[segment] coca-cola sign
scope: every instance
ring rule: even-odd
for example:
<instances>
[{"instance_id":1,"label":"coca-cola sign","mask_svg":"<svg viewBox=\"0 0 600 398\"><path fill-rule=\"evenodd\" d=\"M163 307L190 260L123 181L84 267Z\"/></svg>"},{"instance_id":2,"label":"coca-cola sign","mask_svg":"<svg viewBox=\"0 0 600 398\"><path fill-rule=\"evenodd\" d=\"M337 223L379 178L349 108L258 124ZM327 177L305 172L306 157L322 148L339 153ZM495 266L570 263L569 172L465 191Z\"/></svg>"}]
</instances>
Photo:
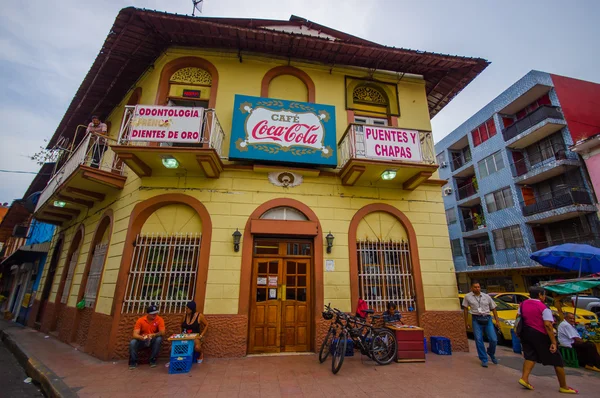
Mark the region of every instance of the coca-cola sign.
<instances>
[{"instance_id":1,"label":"coca-cola sign","mask_svg":"<svg viewBox=\"0 0 600 398\"><path fill-rule=\"evenodd\" d=\"M337 163L335 135L335 110L334 106L274 99L236 95L235 101L230 152L230 159L246 159L311 164L336 167Z\"/></svg>"}]
</instances>

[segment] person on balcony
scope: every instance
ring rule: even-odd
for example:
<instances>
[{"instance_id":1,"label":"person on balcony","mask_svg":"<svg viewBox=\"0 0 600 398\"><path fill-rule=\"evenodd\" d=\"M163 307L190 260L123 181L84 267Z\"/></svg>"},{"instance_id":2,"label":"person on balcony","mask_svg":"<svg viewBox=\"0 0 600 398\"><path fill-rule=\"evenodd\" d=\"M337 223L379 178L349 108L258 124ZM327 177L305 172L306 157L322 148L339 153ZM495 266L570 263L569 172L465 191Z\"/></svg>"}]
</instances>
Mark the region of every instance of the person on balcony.
<instances>
[{"instance_id":1,"label":"person on balcony","mask_svg":"<svg viewBox=\"0 0 600 398\"><path fill-rule=\"evenodd\" d=\"M92 145L92 158L91 167L100 168L101 160L102 156L106 149L107 126L104 122L103 124L97 115L92 116L92 121L88 125L86 133L93 133L94 135L90 141Z\"/></svg>"},{"instance_id":2,"label":"person on balcony","mask_svg":"<svg viewBox=\"0 0 600 398\"><path fill-rule=\"evenodd\" d=\"M138 349L143 348L151 348L150 367L156 367L156 360L161 348L162 339L165 334L165 324L163 318L158 315L158 308L151 304L147 309L147 314L136 321L133 332L133 338L130 343L129 369L133 371L137 366Z\"/></svg>"},{"instance_id":3,"label":"person on balcony","mask_svg":"<svg viewBox=\"0 0 600 398\"><path fill-rule=\"evenodd\" d=\"M575 349L580 366L584 367L589 370L600 372L600 356L594 343L583 341L576 328L575 327L575 315L572 313L565 313L565 319L558 325L558 341L561 346Z\"/></svg>"}]
</instances>

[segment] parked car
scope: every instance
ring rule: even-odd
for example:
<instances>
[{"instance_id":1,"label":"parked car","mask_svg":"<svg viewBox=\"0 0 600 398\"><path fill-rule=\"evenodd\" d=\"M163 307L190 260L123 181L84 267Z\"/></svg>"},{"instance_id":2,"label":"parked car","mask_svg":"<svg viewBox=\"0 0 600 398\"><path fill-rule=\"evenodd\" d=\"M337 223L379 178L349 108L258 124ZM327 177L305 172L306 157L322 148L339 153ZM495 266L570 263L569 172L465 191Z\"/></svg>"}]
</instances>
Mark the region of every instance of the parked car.
<instances>
[{"instance_id":1,"label":"parked car","mask_svg":"<svg viewBox=\"0 0 600 398\"><path fill-rule=\"evenodd\" d=\"M498 312L500 326L497 325L494 318L493 322L496 327L496 330L499 344L504 344L512 340L511 331L514 327L515 322L517 315L517 309L506 303L498 299L494 299L497 306L496 309ZM467 326L467 333L473 333L472 326L472 318L469 312ZM460 304L462 309L462 304L465 294L459 294Z\"/></svg>"},{"instance_id":2,"label":"parked car","mask_svg":"<svg viewBox=\"0 0 600 398\"><path fill-rule=\"evenodd\" d=\"M579 295L579 296L576 302L576 296L571 296L571 302L574 308L577 301L577 309L584 309L590 311L594 313L598 316L600 316L600 297L593 296L589 295Z\"/></svg>"},{"instance_id":3,"label":"parked car","mask_svg":"<svg viewBox=\"0 0 600 398\"><path fill-rule=\"evenodd\" d=\"M510 304L516 308L524 301L530 298L529 293L515 292L508 292L504 293L489 293L490 296L502 301ZM575 315L576 319L576 323L582 323L585 325L598 322L598 317L595 313L582 309L578 308ZM557 323L563 320L554 304L554 298L546 296L546 303L552 311L555 316ZM570 302L567 300L562 302L563 303L562 310L565 313L574 313L575 309Z\"/></svg>"}]
</instances>

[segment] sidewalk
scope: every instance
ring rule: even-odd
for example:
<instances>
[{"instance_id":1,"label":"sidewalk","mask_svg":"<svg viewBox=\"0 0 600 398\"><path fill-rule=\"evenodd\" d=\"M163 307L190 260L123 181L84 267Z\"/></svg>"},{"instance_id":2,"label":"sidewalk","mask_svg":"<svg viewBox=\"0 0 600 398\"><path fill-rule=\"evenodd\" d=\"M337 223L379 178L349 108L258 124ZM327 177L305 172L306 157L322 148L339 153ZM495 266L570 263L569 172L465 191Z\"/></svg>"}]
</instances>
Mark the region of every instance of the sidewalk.
<instances>
[{"instance_id":1,"label":"sidewalk","mask_svg":"<svg viewBox=\"0 0 600 398\"><path fill-rule=\"evenodd\" d=\"M382 367L359 356L347 357L339 374L334 376L330 370L331 361L319 364L316 354L281 356L265 356L230 359L206 359L203 364L193 365L191 373L180 375L169 375L165 364L169 359L159 359L159 367L152 369L143 364L133 371L128 370L126 361L104 362L77 351L74 347L62 343L32 329L17 327L0 320L0 329L30 357L30 363L38 361L48 367L50 377L55 374L55 383L63 383L63 393L77 394L81 397L260 397L333 397L342 394L348 397L393 397L401 394L413 397L459 397L483 395L487 397L521 396L525 397L560 396L552 367L537 366L530 380L536 391L526 391L517 384L523 359L507 347L499 347L498 355L501 365L482 368L475 354L474 343L470 353L456 353L451 356L428 354L426 363L394 364ZM583 370L567 368L569 385L580 390L580 397L598 397L600 390L600 374Z\"/></svg>"}]
</instances>

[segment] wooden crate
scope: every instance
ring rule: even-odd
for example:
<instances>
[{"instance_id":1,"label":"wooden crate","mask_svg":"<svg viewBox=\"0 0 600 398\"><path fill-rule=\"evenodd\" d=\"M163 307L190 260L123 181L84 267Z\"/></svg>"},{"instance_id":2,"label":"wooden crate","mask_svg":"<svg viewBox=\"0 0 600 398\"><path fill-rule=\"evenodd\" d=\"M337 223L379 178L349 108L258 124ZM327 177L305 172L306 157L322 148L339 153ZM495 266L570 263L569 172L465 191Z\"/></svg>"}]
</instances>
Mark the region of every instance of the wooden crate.
<instances>
[{"instance_id":1,"label":"wooden crate","mask_svg":"<svg viewBox=\"0 0 600 398\"><path fill-rule=\"evenodd\" d=\"M413 328L405 328L394 326L387 326L387 328L393 330L395 333L398 345L398 349L396 361L401 363L404 362L425 362L424 339L424 329L415 327Z\"/></svg>"}]
</instances>

